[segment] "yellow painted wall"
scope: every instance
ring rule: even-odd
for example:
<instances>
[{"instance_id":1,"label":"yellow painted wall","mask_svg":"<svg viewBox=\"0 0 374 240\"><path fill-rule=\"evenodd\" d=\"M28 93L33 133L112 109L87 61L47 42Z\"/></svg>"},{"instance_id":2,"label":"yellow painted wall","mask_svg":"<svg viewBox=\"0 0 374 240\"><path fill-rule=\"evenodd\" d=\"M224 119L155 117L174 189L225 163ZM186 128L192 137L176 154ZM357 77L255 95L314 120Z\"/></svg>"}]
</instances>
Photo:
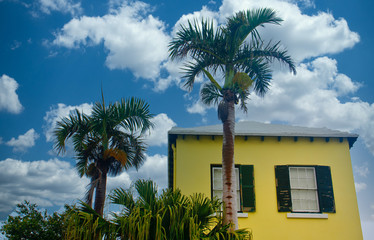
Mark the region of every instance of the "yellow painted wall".
<instances>
[{"instance_id":1,"label":"yellow painted wall","mask_svg":"<svg viewBox=\"0 0 374 240\"><path fill-rule=\"evenodd\" d=\"M254 165L256 205L256 211L248 213L248 217L239 218L239 228L248 228L252 231L254 240L268 240L272 239L291 240L321 240L325 239L332 240L362 240L362 234L355 190L348 143L346 139L341 143L332 137L328 143L323 139L314 138L314 142L310 142L309 138L300 138L295 142L293 138L282 138L280 143L276 137L265 137L265 141L261 141L260 137L250 137L246 140L242 137L236 137L235 148L235 163ZM287 213L281 213L277 211L277 204L274 165L325 165L331 167L332 178L336 209L336 213L328 213L328 219L291 219L286 217ZM216 136L214 140L209 136L200 136L199 140L194 136L185 136L185 138L178 137L174 154L174 186L181 189L183 193L187 195L198 192L211 196L211 189L210 168L211 164L221 164L222 137Z\"/></svg>"}]
</instances>

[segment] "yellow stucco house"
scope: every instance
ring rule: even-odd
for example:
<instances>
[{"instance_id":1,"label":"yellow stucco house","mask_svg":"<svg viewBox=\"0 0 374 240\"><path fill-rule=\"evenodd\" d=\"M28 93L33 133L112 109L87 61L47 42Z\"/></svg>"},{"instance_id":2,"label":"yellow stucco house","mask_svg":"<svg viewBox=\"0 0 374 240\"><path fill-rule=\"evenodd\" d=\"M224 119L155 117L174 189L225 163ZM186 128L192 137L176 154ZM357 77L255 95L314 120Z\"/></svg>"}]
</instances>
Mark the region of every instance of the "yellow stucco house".
<instances>
[{"instance_id":1,"label":"yellow stucco house","mask_svg":"<svg viewBox=\"0 0 374 240\"><path fill-rule=\"evenodd\" d=\"M235 158L238 188L239 228L247 228L251 230L255 240L268 240L272 239L291 240L336 240L362 240L362 234L349 150L357 139L358 135L324 128L313 128L267 124L255 122L237 122L235 130ZM221 164L222 134L222 125L215 125L191 128L172 128L168 134L169 142L168 147L168 180L169 188L180 188L183 194L189 195L196 192L200 192L212 197L222 195Z\"/></svg>"}]
</instances>

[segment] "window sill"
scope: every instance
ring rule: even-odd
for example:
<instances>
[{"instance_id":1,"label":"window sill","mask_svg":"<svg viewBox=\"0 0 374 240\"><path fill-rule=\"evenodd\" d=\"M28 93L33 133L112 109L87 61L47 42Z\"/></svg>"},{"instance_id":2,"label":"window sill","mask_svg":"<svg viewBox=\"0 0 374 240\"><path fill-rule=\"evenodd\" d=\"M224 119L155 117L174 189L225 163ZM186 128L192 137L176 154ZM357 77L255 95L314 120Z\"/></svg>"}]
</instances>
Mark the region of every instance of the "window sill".
<instances>
[{"instance_id":1,"label":"window sill","mask_svg":"<svg viewBox=\"0 0 374 240\"><path fill-rule=\"evenodd\" d=\"M248 217L248 213L244 212L238 212L237 214L238 218L247 218Z\"/></svg>"},{"instance_id":2,"label":"window sill","mask_svg":"<svg viewBox=\"0 0 374 240\"><path fill-rule=\"evenodd\" d=\"M287 213L287 218L302 218L306 219L304 218L313 219L328 219L328 214L316 213Z\"/></svg>"},{"instance_id":3,"label":"window sill","mask_svg":"<svg viewBox=\"0 0 374 240\"><path fill-rule=\"evenodd\" d=\"M237 215L238 218L247 218L248 217L248 213L244 212L238 212ZM216 213L214 213L210 216L216 216Z\"/></svg>"}]
</instances>

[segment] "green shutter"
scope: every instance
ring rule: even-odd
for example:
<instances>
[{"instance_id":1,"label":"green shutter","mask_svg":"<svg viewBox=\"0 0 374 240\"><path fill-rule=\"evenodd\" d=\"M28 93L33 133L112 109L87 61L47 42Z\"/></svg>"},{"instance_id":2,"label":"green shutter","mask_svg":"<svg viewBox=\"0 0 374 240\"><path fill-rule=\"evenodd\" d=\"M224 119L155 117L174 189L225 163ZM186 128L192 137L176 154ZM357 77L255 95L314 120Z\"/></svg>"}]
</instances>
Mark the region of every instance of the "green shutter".
<instances>
[{"instance_id":1,"label":"green shutter","mask_svg":"<svg viewBox=\"0 0 374 240\"><path fill-rule=\"evenodd\" d=\"M241 165L239 169L240 173L240 179L242 203L242 210L245 212L251 212L255 211L255 202L254 181L254 172L253 165Z\"/></svg>"},{"instance_id":2,"label":"green shutter","mask_svg":"<svg viewBox=\"0 0 374 240\"><path fill-rule=\"evenodd\" d=\"M335 207L334 195L333 190L331 174L331 171L329 166L316 166L316 172L317 184L319 201L320 211L323 212L334 213L336 212Z\"/></svg>"},{"instance_id":3,"label":"green shutter","mask_svg":"<svg viewBox=\"0 0 374 240\"><path fill-rule=\"evenodd\" d=\"M276 189L277 193L278 207L278 211L281 212L289 212L292 210L292 206L291 193L290 186L289 173L288 166L275 166Z\"/></svg>"}]
</instances>

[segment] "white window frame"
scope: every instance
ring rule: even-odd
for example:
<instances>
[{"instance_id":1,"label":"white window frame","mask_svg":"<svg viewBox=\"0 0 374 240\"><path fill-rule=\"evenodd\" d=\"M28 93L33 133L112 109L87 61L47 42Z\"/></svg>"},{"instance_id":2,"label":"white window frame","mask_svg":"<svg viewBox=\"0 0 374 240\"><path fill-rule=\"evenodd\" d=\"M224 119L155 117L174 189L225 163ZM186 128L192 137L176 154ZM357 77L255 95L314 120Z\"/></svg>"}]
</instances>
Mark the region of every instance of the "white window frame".
<instances>
[{"instance_id":1,"label":"white window frame","mask_svg":"<svg viewBox=\"0 0 374 240\"><path fill-rule=\"evenodd\" d=\"M238 212L241 212L241 200L242 202L241 195L240 177L240 174L239 167L235 167L236 180L237 186L237 204L240 204L236 207L238 208ZM212 195L214 198L215 194L214 195L215 191L222 191L223 193L223 184L222 186L215 186L214 181L214 175L215 169L220 169L222 174L222 167L217 166L213 166L211 172L212 170L211 182L212 180ZM223 200L221 199L220 199L221 201ZM221 190L220 188L221 187Z\"/></svg>"},{"instance_id":2,"label":"white window frame","mask_svg":"<svg viewBox=\"0 0 374 240\"><path fill-rule=\"evenodd\" d=\"M318 190L316 172L315 167L309 166L291 166L287 169L289 170L290 190L291 192L292 212L298 213L313 212L313 213L316 212L316 213L320 212L319 200L318 197ZM317 209L316 210L304 209L294 209L294 205L292 195L292 190L308 190L313 191L315 192L315 196L317 207ZM313 170L314 182L314 186L316 187L292 187L291 178L291 169L311 169Z\"/></svg>"}]
</instances>

